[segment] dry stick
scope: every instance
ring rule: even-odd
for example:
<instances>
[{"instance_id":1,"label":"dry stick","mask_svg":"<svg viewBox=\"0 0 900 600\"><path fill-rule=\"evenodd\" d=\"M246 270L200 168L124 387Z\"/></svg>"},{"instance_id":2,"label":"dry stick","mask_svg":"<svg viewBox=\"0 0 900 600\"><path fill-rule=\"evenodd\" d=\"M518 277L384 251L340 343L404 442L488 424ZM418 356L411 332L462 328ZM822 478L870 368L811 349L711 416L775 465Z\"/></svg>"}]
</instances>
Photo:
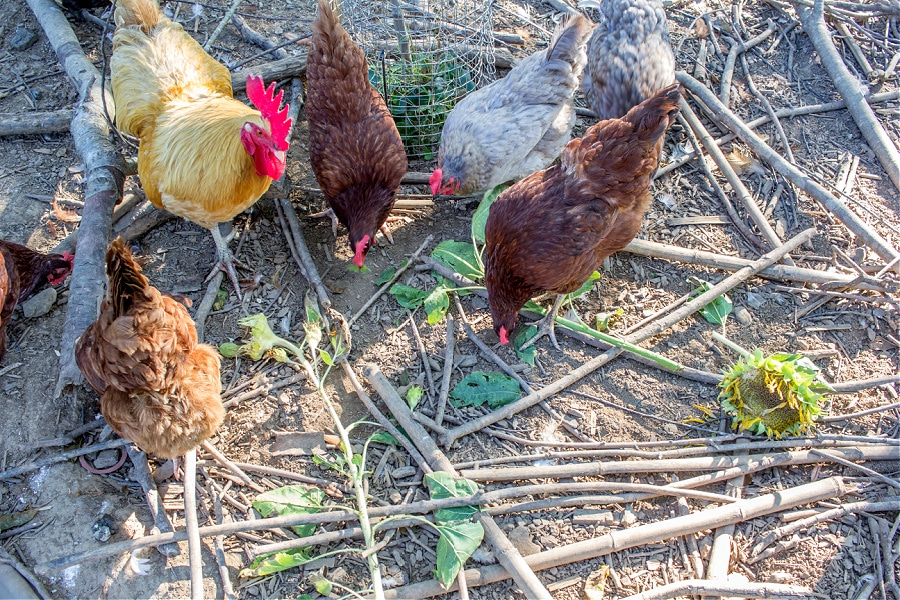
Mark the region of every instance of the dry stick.
<instances>
[{"instance_id":1,"label":"dry stick","mask_svg":"<svg viewBox=\"0 0 900 600\"><path fill-rule=\"evenodd\" d=\"M848 110L869 145L873 150L897 189L900 190L900 153L871 109L865 101L858 81L849 71L833 43L832 38L824 19L824 0L816 0L812 9L800 6L796 7L804 31L809 38L839 93L847 102Z\"/></svg>"},{"instance_id":2,"label":"dry stick","mask_svg":"<svg viewBox=\"0 0 900 600\"><path fill-rule=\"evenodd\" d=\"M810 452L847 467L854 469L887 485L900 489L900 482L885 476L869 468L852 462L819 449L811 449Z\"/></svg>"},{"instance_id":3,"label":"dry stick","mask_svg":"<svg viewBox=\"0 0 900 600\"><path fill-rule=\"evenodd\" d=\"M223 595L225 600L237 600L237 596L233 589L226 560L224 548L224 536L219 535L214 537L214 547L217 565L222 583ZM210 479L207 486L207 490L213 503L216 524L220 525L224 522L222 505L214 482Z\"/></svg>"},{"instance_id":4,"label":"dry stick","mask_svg":"<svg viewBox=\"0 0 900 600\"><path fill-rule=\"evenodd\" d=\"M139 483L144 493L146 503L154 523L153 533L169 533L174 531L150 470L146 453L139 449L133 444L129 444L127 450L133 466L132 476L133 480ZM159 553L166 557L173 557L180 555L180 550L177 544L170 543L157 546Z\"/></svg>"},{"instance_id":5,"label":"dry stick","mask_svg":"<svg viewBox=\"0 0 900 600\"><path fill-rule=\"evenodd\" d=\"M416 347L419 353L423 366L424 373L428 384L429 396L433 403L435 400L435 390L433 377L426 349L422 340L412 311L407 308L407 313L409 317L409 321L414 337L416 343Z\"/></svg>"},{"instance_id":6,"label":"dry stick","mask_svg":"<svg viewBox=\"0 0 900 600\"><path fill-rule=\"evenodd\" d=\"M421 425L415 421L409 408L377 366L373 364L364 364L363 374L380 395L391 412L425 457L432 468L455 474L453 466ZM485 537L495 549L495 555L505 571L510 573L527 598L548 599L552 597L534 573L527 565L522 557L488 514L478 512L473 517L484 529Z\"/></svg>"},{"instance_id":7,"label":"dry stick","mask_svg":"<svg viewBox=\"0 0 900 600\"><path fill-rule=\"evenodd\" d=\"M83 455L108 449L121 447L131 443L127 440L123 439L115 439L64 452L60 454L22 465L22 466L0 472L0 481L19 476L46 466L66 461Z\"/></svg>"},{"instance_id":8,"label":"dry stick","mask_svg":"<svg viewBox=\"0 0 900 600\"><path fill-rule=\"evenodd\" d=\"M221 20L216 28L203 46L204 51L208 52L223 30L225 26L235 13L242 0L233 0L232 4Z\"/></svg>"},{"instance_id":9,"label":"dry stick","mask_svg":"<svg viewBox=\"0 0 900 600\"><path fill-rule=\"evenodd\" d=\"M255 30L240 15L234 14L231 17L232 23L238 30L243 39L265 50L269 50L271 55L276 59L285 59L288 55L284 48L278 47L269 39Z\"/></svg>"},{"instance_id":10,"label":"dry stick","mask_svg":"<svg viewBox=\"0 0 900 600\"><path fill-rule=\"evenodd\" d=\"M638 343L658 334L691 315L719 296L729 291L765 268L773 264L811 238L816 230L808 229L716 285L706 292L662 319L625 337L624 340L630 343ZM599 368L623 352L617 348L608 351L581 366L564 377L534 393L479 418L470 421L449 431L441 437L441 443L447 448L460 437L470 434L528 408L563 390Z\"/></svg>"},{"instance_id":11,"label":"dry stick","mask_svg":"<svg viewBox=\"0 0 900 600\"><path fill-rule=\"evenodd\" d=\"M224 273L220 269L213 277L208 284L205 294L195 311L193 317L197 332L198 341L203 342L205 338L205 330L206 320L218 296L218 292L224 279Z\"/></svg>"},{"instance_id":12,"label":"dry stick","mask_svg":"<svg viewBox=\"0 0 900 600\"><path fill-rule=\"evenodd\" d=\"M184 509L189 552L189 560L191 591L191 600L202 600L204 596L201 551L201 545L197 513L196 490L196 474L197 470L196 457L196 449L191 449L185 455L184 486Z\"/></svg>"},{"instance_id":13,"label":"dry stick","mask_svg":"<svg viewBox=\"0 0 900 600\"><path fill-rule=\"evenodd\" d=\"M781 241L750 193L745 186L721 150L715 143L685 99L681 100L681 111L685 119L700 139L702 144L719 168L725 178L742 202L745 209L770 247L777 247L781 245ZM787 255L784 259L784 263L793 266L793 262Z\"/></svg>"},{"instance_id":14,"label":"dry stick","mask_svg":"<svg viewBox=\"0 0 900 600\"><path fill-rule=\"evenodd\" d=\"M109 131L103 105L101 84L102 76L84 54L79 41L57 3L52 0L26 0L46 34L69 78L79 93L79 101L70 128L77 150L85 165L85 206L79 228L80 233L74 268L69 286L70 292L62 338L60 344L60 370L54 396L58 398L67 385L79 385L83 377L75 361L74 352L76 339L97 317L105 283L105 253L107 248L113 207L122 198L124 179L124 161L109 139ZM114 118L114 105L111 93L106 89L105 103Z\"/></svg>"},{"instance_id":15,"label":"dry stick","mask_svg":"<svg viewBox=\"0 0 900 600\"><path fill-rule=\"evenodd\" d=\"M466 469L460 471L461 476L480 482L499 482L535 479L608 476L614 474L705 471L732 468L755 468L759 463L766 467L814 464L830 458L835 455L846 460L866 461L875 460L896 460L898 450L896 445L883 444L855 448L849 447L833 448L828 457L816 455L813 450L800 450L777 453L766 453L743 456L711 456L687 458L593 462L546 466L539 466ZM683 481L674 483L671 487L682 487Z\"/></svg>"},{"instance_id":16,"label":"dry stick","mask_svg":"<svg viewBox=\"0 0 900 600\"><path fill-rule=\"evenodd\" d=\"M751 260L693 249L684 248L645 240L634 239L623 250L637 255L690 263L725 270L736 271L751 264ZM780 280L786 280L821 285L834 282L848 284L856 278L852 275L833 272L825 272L807 268L782 265L774 265L761 271L758 275L765 278ZM884 289L873 277L855 286L864 289Z\"/></svg>"},{"instance_id":17,"label":"dry stick","mask_svg":"<svg viewBox=\"0 0 900 600\"><path fill-rule=\"evenodd\" d=\"M723 68L723 73L721 78L720 91L719 97L723 104L728 106L730 96L732 79L738 55L746 52L761 43L776 31L775 23L770 20L768 23L768 28L759 35L746 42L734 41L731 46Z\"/></svg>"},{"instance_id":18,"label":"dry stick","mask_svg":"<svg viewBox=\"0 0 900 600\"><path fill-rule=\"evenodd\" d=\"M33 589L41 600L50 600L53 598L39 579L25 566L0 545L0 564L7 564L19 574ZM11 591L10 587L4 586L4 589L7 593L16 591L14 584ZM8 584L11 582L3 582Z\"/></svg>"},{"instance_id":19,"label":"dry stick","mask_svg":"<svg viewBox=\"0 0 900 600\"><path fill-rule=\"evenodd\" d=\"M289 56L285 58L260 65L248 67L231 74L233 92L246 91L246 82L248 75L253 74L260 76L267 82L305 75L307 58L306 54L295 56Z\"/></svg>"},{"instance_id":20,"label":"dry stick","mask_svg":"<svg viewBox=\"0 0 900 600\"><path fill-rule=\"evenodd\" d=\"M204 440L201 445L208 452L213 456L215 460L234 474L249 487L258 493L264 493L266 490L254 482L244 471L215 448L208 440Z\"/></svg>"},{"instance_id":21,"label":"dry stick","mask_svg":"<svg viewBox=\"0 0 900 600\"><path fill-rule=\"evenodd\" d=\"M433 239L433 235L429 234L423 242L407 260L406 265L399 267L390 279L376 291L356 313L352 316L348 322L348 326L352 326L368 309L372 304L392 286L407 269L414 265L425 248L429 246Z\"/></svg>"},{"instance_id":22,"label":"dry stick","mask_svg":"<svg viewBox=\"0 0 900 600\"><path fill-rule=\"evenodd\" d=\"M718 597L723 596L753 599L790 599L797 598L808 599L816 597L812 589L793 585L770 583L740 583L724 581L711 581L699 579L689 579L675 582L625 597L621 600L663 600L685 596L703 595L705 597Z\"/></svg>"},{"instance_id":23,"label":"dry stick","mask_svg":"<svg viewBox=\"0 0 900 600\"><path fill-rule=\"evenodd\" d=\"M252 471L274 476L290 479L328 488L333 488L345 493L349 491L349 488L331 481L305 475L295 473L281 469L248 463L240 462L234 462L236 466L247 471Z\"/></svg>"},{"instance_id":24,"label":"dry stick","mask_svg":"<svg viewBox=\"0 0 900 600\"><path fill-rule=\"evenodd\" d=\"M751 149L758 156L767 162L789 181L807 193L824 206L849 229L886 261L891 261L898 257L900 253L826 189L806 176L795 166L788 162L763 141L725 106L702 84L683 71L679 71L675 74L678 81L700 100L716 113L717 118L727 127L738 135ZM861 98L853 101L859 104L866 104Z\"/></svg>"},{"instance_id":25,"label":"dry stick","mask_svg":"<svg viewBox=\"0 0 900 600\"><path fill-rule=\"evenodd\" d=\"M226 409L239 404L247 400L260 396L267 395L269 392L298 383L307 379L306 372L299 372L294 375L270 384L266 379L264 384L243 394L231 398L222 404Z\"/></svg>"},{"instance_id":26,"label":"dry stick","mask_svg":"<svg viewBox=\"0 0 900 600\"><path fill-rule=\"evenodd\" d=\"M281 206L290 229L294 244L301 260L300 265L301 271L317 295L320 306L324 309L331 307L331 299L327 289L322 281L314 262L310 254L302 232L302 227L292 204L288 199L281 198L275 201Z\"/></svg>"},{"instance_id":27,"label":"dry stick","mask_svg":"<svg viewBox=\"0 0 900 600\"><path fill-rule=\"evenodd\" d=\"M894 410L900 408L900 402L890 404L849 414L841 415L831 415L820 420L824 423L848 420L862 416L890 410ZM891 382L897 381L897 376L889 376ZM859 383L871 382L875 380L863 380ZM853 390L846 393L854 393L859 390ZM868 387L876 387L872 385L860 389L868 389ZM832 389L836 386L841 384L833 384ZM878 385L884 384L879 381ZM855 382L847 382L850 383L857 383Z\"/></svg>"},{"instance_id":28,"label":"dry stick","mask_svg":"<svg viewBox=\"0 0 900 600\"><path fill-rule=\"evenodd\" d=\"M434 420L438 427L442 425L450 390L450 381L452 376L456 337L455 326L455 321L452 315L448 314L446 324L446 335L444 359L441 387L437 403Z\"/></svg>"},{"instance_id":29,"label":"dry stick","mask_svg":"<svg viewBox=\"0 0 900 600\"><path fill-rule=\"evenodd\" d=\"M49 112L33 112L17 114L0 114L0 137L10 136L33 135L68 132L75 112L69 109Z\"/></svg>"},{"instance_id":30,"label":"dry stick","mask_svg":"<svg viewBox=\"0 0 900 600\"><path fill-rule=\"evenodd\" d=\"M705 579L719 582L727 580L735 529L735 524L728 524L716 529L713 534L713 540L710 550L706 570ZM735 498L741 498L744 479L744 473L726 481L726 494ZM746 456L748 451L739 451L736 456Z\"/></svg>"},{"instance_id":31,"label":"dry stick","mask_svg":"<svg viewBox=\"0 0 900 600\"><path fill-rule=\"evenodd\" d=\"M685 516L611 532L601 536L548 550L526 557L525 561L535 570L542 570L588 560L642 545L691 534L726 524L743 522L797 506L842 495L846 491L842 478L833 477L816 482L706 510ZM425 598L447 593L437 582L427 581L386 591L386 598ZM465 571L467 582L470 587L490 584L507 579L511 575L500 565L493 565L474 570Z\"/></svg>"},{"instance_id":32,"label":"dry stick","mask_svg":"<svg viewBox=\"0 0 900 600\"><path fill-rule=\"evenodd\" d=\"M290 549L317 546L350 539L361 539L363 535L361 527L352 527L328 532L282 542L259 545L249 550L250 558L254 559L259 556L276 552L282 552ZM409 527L422 524L421 519L400 519L389 522L378 528L379 531L384 531Z\"/></svg>"},{"instance_id":33,"label":"dry stick","mask_svg":"<svg viewBox=\"0 0 900 600\"><path fill-rule=\"evenodd\" d=\"M786 158L792 163L796 162L793 153L791 149L789 140L771 104L765 96L759 91L754 82L751 75L750 67L745 55L741 55L741 61L744 72L747 85L751 93L759 100L772 122L781 141Z\"/></svg>"}]
</instances>

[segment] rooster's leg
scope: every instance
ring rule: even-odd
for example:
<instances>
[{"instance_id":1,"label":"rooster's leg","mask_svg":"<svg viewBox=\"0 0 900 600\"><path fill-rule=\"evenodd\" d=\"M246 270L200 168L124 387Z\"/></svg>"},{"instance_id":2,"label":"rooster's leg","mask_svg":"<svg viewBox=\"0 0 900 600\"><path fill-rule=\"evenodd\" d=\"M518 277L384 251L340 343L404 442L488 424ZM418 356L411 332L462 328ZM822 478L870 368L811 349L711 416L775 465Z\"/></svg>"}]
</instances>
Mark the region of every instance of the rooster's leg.
<instances>
[{"instance_id":1,"label":"rooster's leg","mask_svg":"<svg viewBox=\"0 0 900 600\"><path fill-rule=\"evenodd\" d=\"M330 208L326 210L308 215L311 218L323 218L327 217L331 219L332 229L334 237L337 238L337 232L339 221L333 210Z\"/></svg>"},{"instance_id":2,"label":"rooster's leg","mask_svg":"<svg viewBox=\"0 0 900 600\"><path fill-rule=\"evenodd\" d=\"M241 265L234 257L228 246L228 242L222 236L217 223L210 230L214 239L217 248L218 262L214 267L207 279L207 281L212 278L214 274L220 270L225 272L231 281L239 300L242 300L235 264Z\"/></svg>"},{"instance_id":3,"label":"rooster's leg","mask_svg":"<svg viewBox=\"0 0 900 600\"><path fill-rule=\"evenodd\" d=\"M549 336L553 345L558 351L561 350L555 336L555 317L566 296L563 294L559 294L556 299L552 308L539 323L539 328L537 334L525 343L520 349L526 348L534 344L540 337Z\"/></svg>"}]
</instances>

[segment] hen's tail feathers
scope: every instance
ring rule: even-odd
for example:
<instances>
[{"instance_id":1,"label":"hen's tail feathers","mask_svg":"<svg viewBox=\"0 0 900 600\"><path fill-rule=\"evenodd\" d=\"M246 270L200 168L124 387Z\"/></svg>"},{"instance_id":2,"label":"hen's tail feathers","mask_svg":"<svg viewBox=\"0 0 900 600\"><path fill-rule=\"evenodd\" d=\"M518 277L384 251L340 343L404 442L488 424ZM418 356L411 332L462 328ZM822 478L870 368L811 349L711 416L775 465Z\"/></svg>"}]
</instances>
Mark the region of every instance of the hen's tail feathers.
<instances>
[{"instance_id":1,"label":"hen's tail feathers","mask_svg":"<svg viewBox=\"0 0 900 600\"><path fill-rule=\"evenodd\" d=\"M579 65L583 68L586 61L585 46L593 28L592 23L585 17L579 14L572 14L558 25L551 40L545 61L560 60L574 66Z\"/></svg>"},{"instance_id":2,"label":"hen's tail feathers","mask_svg":"<svg viewBox=\"0 0 900 600\"><path fill-rule=\"evenodd\" d=\"M313 33L323 35L330 37L337 35L343 35L344 31L340 21L340 9L337 0L318 0L318 6L319 8L317 18L313 21L312 26Z\"/></svg>"},{"instance_id":3,"label":"hen's tail feathers","mask_svg":"<svg viewBox=\"0 0 900 600\"><path fill-rule=\"evenodd\" d=\"M126 313L136 301L143 301L149 299L146 291L149 286L149 281L142 273L141 268L133 257L131 252L126 246L122 238L119 237L110 243L106 254L107 274L109 280L108 295L114 310L114 319Z\"/></svg>"},{"instance_id":4,"label":"hen's tail feathers","mask_svg":"<svg viewBox=\"0 0 900 600\"><path fill-rule=\"evenodd\" d=\"M681 86L677 82L665 88L635 107L631 108L622 120L635 124L639 136L643 139L656 140L661 139L665 132L675 119L679 111L681 96Z\"/></svg>"},{"instance_id":5,"label":"hen's tail feathers","mask_svg":"<svg viewBox=\"0 0 900 600\"><path fill-rule=\"evenodd\" d=\"M116 0L115 21L117 27L125 27L133 25L138 25L148 36L154 28L158 25L163 15L161 11L157 0Z\"/></svg>"}]
</instances>

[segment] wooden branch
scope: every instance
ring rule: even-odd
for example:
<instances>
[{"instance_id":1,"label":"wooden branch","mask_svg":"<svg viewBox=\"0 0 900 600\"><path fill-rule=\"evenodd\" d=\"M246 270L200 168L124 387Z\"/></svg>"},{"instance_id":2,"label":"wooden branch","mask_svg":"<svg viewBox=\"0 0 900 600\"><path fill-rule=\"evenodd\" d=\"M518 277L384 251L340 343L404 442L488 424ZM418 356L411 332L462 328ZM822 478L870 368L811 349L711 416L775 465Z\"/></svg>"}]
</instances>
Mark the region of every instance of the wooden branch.
<instances>
[{"instance_id":1,"label":"wooden branch","mask_svg":"<svg viewBox=\"0 0 900 600\"><path fill-rule=\"evenodd\" d=\"M834 45L831 36L824 19L824 0L816 0L812 9L798 5L796 9L804 31L808 36L839 93L847 102L848 111L868 144L873 150L896 188L900 191L900 153L865 100L859 83L846 66Z\"/></svg>"},{"instance_id":2,"label":"wooden branch","mask_svg":"<svg viewBox=\"0 0 900 600\"><path fill-rule=\"evenodd\" d=\"M638 546L658 542L675 537L693 534L723 525L743 522L805 504L843 495L846 489L841 477L833 477L812 483L706 510L689 515L625 529L612 531L604 535L545 551L526 557L525 561L535 570L542 570L585 561ZM454 590L455 586L446 591L435 581L427 581L385 591L385 597L389 599L410 598L422 599L448 593ZM501 565L491 565L475 570L465 570L466 582L471 587L485 585L505 580L511 577Z\"/></svg>"},{"instance_id":3,"label":"wooden branch","mask_svg":"<svg viewBox=\"0 0 900 600\"><path fill-rule=\"evenodd\" d=\"M130 477L140 485L144 493L144 498L154 524L150 534L169 533L174 531L157 488L156 483L151 474L146 453L141 450L132 443L127 446L127 451L133 467ZM180 555L180 549L177 544L169 543L157 546L158 552L167 558Z\"/></svg>"},{"instance_id":4,"label":"wooden branch","mask_svg":"<svg viewBox=\"0 0 900 600\"><path fill-rule=\"evenodd\" d=\"M276 201L283 212L288 226L284 233L287 237L289 231L299 259L298 265L301 269L303 275L317 295L319 304L324 309L331 307L331 299L329 293L320 276L310 253L302 232L302 227L295 210L289 199L281 198Z\"/></svg>"},{"instance_id":5,"label":"wooden branch","mask_svg":"<svg viewBox=\"0 0 900 600\"><path fill-rule=\"evenodd\" d=\"M190 449L185 456L183 502L189 553L189 562L191 593L191 600L204 600L201 548L197 510L196 491L196 480L197 464L196 449Z\"/></svg>"},{"instance_id":6,"label":"wooden branch","mask_svg":"<svg viewBox=\"0 0 900 600\"><path fill-rule=\"evenodd\" d=\"M771 583L737 583L725 581L714 581L698 579L693 579L675 582L623 598L622 600L663 600L685 596L701 595L710 597L725 596L752 599L792 599L796 598L809 599L818 597L810 588L791 585Z\"/></svg>"},{"instance_id":7,"label":"wooden branch","mask_svg":"<svg viewBox=\"0 0 900 600\"><path fill-rule=\"evenodd\" d=\"M105 283L105 255L109 239L113 207L122 199L124 179L124 161L109 139L101 87L102 76L84 54L80 44L58 4L52 0L26 0L43 29L68 77L79 92L79 102L70 128L77 150L85 165L85 206L82 216L76 258L69 286L70 292L60 349L60 370L54 396L59 398L65 386L78 384L84 379L73 358L76 339L97 317ZM114 102L108 88L104 103L114 119Z\"/></svg>"},{"instance_id":8,"label":"wooden branch","mask_svg":"<svg viewBox=\"0 0 900 600\"><path fill-rule=\"evenodd\" d=\"M296 56L292 56L260 65L249 67L231 74L233 92L246 91L246 78L251 74L260 75L266 83L274 81L305 75L307 58L306 53Z\"/></svg>"},{"instance_id":9,"label":"wooden branch","mask_svg":"<svg viewBox=\"0 0 900 600\"><path fill-rule=\"evenodd\" d=\"M722 105L711 91L698 81L683 71L678 71L675 76L679 82L712 110L716 113L717 117L760 157L771 165L784 177L823 205L851 231L889 263L899 257L900 253L867 224L823 187L805 175L801 171L778 154L751 130L726 107ZM859 102L865 104L864 100L860 97Z\"/></svg>"},{"instance_id":10,"label":"wooden branch","mask_svg":"<svg viewBox=\"0 0 900 600\"><path fill-rule=\"evenodd\" d=\"M75 112L70 109L48 112L37 112L14 114L0 114L0 137L9 136L36 135L41 134L68 132Z\"/></svg>"},{"instance_id":11,"label":"wooden branch","mask_svg":"<svg viewBox=\"0 0 900 600\"><path fill-rule=\"evenodd\" d=\"M776 26L770 19L767 29L757 36L746 42L734 41L731 46L723 68L723 74L721 80L719 97L723 104L728 106L730 96L732 79L736 63L738 56L758 45L770 36L776 31Z\"/></svg>"},{"instance_id":12,"label":"wooden branch","mask_svg":"<svg viewBox=\"0 0 900 600\"><path fill-rule=\"evenodd\" d=\"M0 473L0 481L6 480L42 468L42 467L66 461L83 455L108 449L116 448L130 444L128 440L120 438L67 451L57 455L42 459L7 470Z\"/></svg>"},{"instance_id":13,"label":"wooden branch","mask_svg":"<svg viewBox=\"0 0 900 600\"><path fill-rule=\"evenodd\" d=\"M658 334L697 311L716 298L729 291L765 268L770 266L811 238L816 230L808 229L713 287L708 291L661 319L625 337L625 342L638 343ZM622 350L617 348L608 351L572 371L564 377L527 396L476 419L470 420L441 436L441 443L447 447L461 437L472 433L533 406L579 381L620 354Z\"/></svg>"}]
</instances>

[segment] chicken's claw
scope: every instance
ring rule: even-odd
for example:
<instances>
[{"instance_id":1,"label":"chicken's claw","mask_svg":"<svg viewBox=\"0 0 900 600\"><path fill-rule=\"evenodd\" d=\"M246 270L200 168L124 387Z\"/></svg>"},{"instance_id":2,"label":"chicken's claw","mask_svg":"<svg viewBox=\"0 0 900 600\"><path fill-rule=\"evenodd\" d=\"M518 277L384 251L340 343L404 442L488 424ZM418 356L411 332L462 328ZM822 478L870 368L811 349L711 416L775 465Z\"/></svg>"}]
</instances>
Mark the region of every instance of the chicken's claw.
<instances>
[{"instance_id":1,"label":"chicken's claw","mask_svg":"<svg viewBox=\"0 0 900 600\"><path fill-rule=\"evenodd\" d=\"M245 268L247 267L239 262L233 255L228 246L228 242L222 237L217 224L210 230L212 234L217 248L218 262L207 277L205 281L209 281L220 270L224 272L229 278L236 292L239 301L242 301L242 296L235 267L235 265Z\"/></svg>"},{"instance_id":2,"label":"chicken's claw","mask_svg":"<svg viewBox=\"0 0 900 600\"><path fill-rule=\"evenodd\" d=\"M334 237L337 238L337 232L339 221L333 210L330 208L323 211L307 215L311 218L323 218L327 217L331 219L332 229Z\"/></svg>"},{"instance_id":3,"label":"chicken's claw","mask_svg":"<svg viewBox=\"0 0 900 600\"><path fill-rule=\"evenodd\" d=\"M394 244L394 242L391 234L389 229L388 228L386 223L385 223L380 227L380 231L388 241L390 244Z\"/></svg>"},{"instance_id":4,"label":"chicken's claw","mask_svg":"<svg viewBox=\"0 0 900 600\"><path fill-rule=\"evenodd\" d=\"M537 333L520 347L519 350L522 350L531 346L540 338L544 336L548 336L557 351L561 351L555 335L555 317L566 295L560 294L557 297L552 308L539 323L539 328Z\"/></svg>"}]
</instances>

